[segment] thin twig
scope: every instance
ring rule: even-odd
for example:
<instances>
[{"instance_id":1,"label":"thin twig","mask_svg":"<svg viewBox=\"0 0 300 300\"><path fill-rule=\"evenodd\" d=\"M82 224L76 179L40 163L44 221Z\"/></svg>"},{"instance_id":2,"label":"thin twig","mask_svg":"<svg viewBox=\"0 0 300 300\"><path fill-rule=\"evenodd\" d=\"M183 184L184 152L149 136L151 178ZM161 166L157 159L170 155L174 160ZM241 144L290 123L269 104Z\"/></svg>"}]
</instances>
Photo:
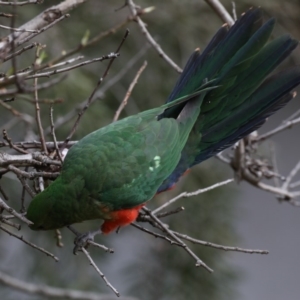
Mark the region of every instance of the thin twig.
<instances>
[{"instance_id":1,"label":"thin twig","mask_svg":"<svg viewBox=\"0 0 300 300\"><path fill-rule=\"evenodd\" d=\"M12 18L13 16L13 14L6 13L0 12L0 17Z\"/></svg>"},{"instance_id":2,"label":"thin twig","mask_svg":"<svg viewBox=\"0 0 300 300\"><path fill-rule=\"evenodd\" d=\"M116 75L106 82L106 84L103 84L102 88L98 90L93 99L92 99L90 104L94 103L96 99L103 98L105 94L105 92L109 89L115 84L123 77L127 74L127 72L145 53L149 48L148 44L145 47L141 48L141 50L133 57L126 64ZM57 118L54 124L56 129L63 125L67 122L71 120L75 115L85 107L85 102L83 102L77 106L67 113L62 116ZM67 147L64 142L63 144L59 144L59 148L64 148L61 146ZM50 127L48 127L45 131L46 133L50 133ZM87 98L85 101L88 101Z\"/></svg>"},{"instance_id":3,"label":"thin twig","mask_svg":"<svg viewBox=\"0 0 300 300\"><path fill-rule=\"evenodd\" d=\"M44 31L57 23L58 18L62 18L71 10L82 4L88 0L66 0L62 1L58 4L48 8L38 15L26 23L19 28L24 28L34 30L40 30L40 32ZM1 54L10 52L11 50L10 44L13 38L11 33L10 35L4 38L0 42L0 50ZM16 33L15 40L16 44L19 45L23 42L33 37L28 33Z\"/></svg>"},{"instance_id":4,"label":"thin twig","mask_svg":"<svg viewBox=\"0 0 300 300\"><path fill-rule=\"evenodd\" d=\"M64 102L64 99L60 98L54 99L50 99L46 98L44 99L39 99L39 104L50 104L48 105L60 104ZM28 95L18 95L18 99L23 100L30 103L35 103L34 99L32 99L32 97Z\"/></svg>"},{"instance_id":5,"label":"thin twig","mask_svg":"<svg viewBox=\"0 0 300 300\"><path fill-rule=\"evenodd\" d=\"M182 69L164 52L161 47L154 39L149 32L146 27L145 24L138 15L134 2L131 0L127 0L127 3L130 10L132 14L136 16L136 21L139 26L141 31L144 35L148 41L158 53L161 58L162 58L172 67L179 73L181 73Z\"/></svg>"},{"instance_id":6,"label":"thin twig","mask_svg":"<svg viewBox=\"0 0 300 300\"><path fill-rule=\"evenodd\" d=\"M290 188L292 189L298 187L300 184L300 180L295 182L290 184Z\"/></svg>"},{"instance_id":7,"label":"thin twig","mask_svg":"<svg viewBox=\"0 0 300 300\"><path fill-rule=\"evenodd\" d=\"M88 252L85 248L81 248L82 252L85 254L88 259L90 263L95 269L96 271L100 276L108 287L119 297L120 297L120 295L119 293L112 285L107 279L105 276L97 266L91 257Z\"/></svg>"},{"instance_id":8,"label":"thin twig","mask_svg":"<svg viewBox=\"0 0 300 300\"><path fill-rule=\"evenodd\" d=\"M98 248L102 249L106 252L110 253L114 253L114 250L105 246L101 244L99 244L93 241L88 241L88 244L92 245Z\"/></svg>"},{"instance_id":9,"label":"thin twig","mask_svg":"<svg viewBox=\"0 0 300 300\"><path fill-rule=\"evenodd\" d=\"M51 133L53 140L57 156L58 156L61 162L63 162L63 159L61 153L57 144L57 139L56 139L54 123L53 118L53 106L51 103L50 108L50 119Z\"/></svg>"},{"instance_id":10,"label":"thin twig","mask_svg":"<svg viewBox=\"0 0 300 300\"><path fill-rule=\"evenodd\" d=\"M32 141L25 141L13 142L14 145L26 150L27 149L39 149L41 148L41 144L40 141L34 140ZM47 148L50 149L55 149L55 147L54 142L46 142ZM7 142L1 141L0 142L0 147L10 147L10 146ZM71 147L79 141L75 140L69 142L67 147ZM65 141L57 141L58 146L60 147L64 142ZM0 166L1 164L1 155L0 157Z\"/></svg>"},{"instance_id":11,"label":"thin twig","mask_svg":"<svg viewBox=\"0 0 300 300\"><path fill-rule=\"evenodd\" d=\"M8 201L8 197L4 190L3 189L1 185L0 186L0 192L2 195L4 199L4 200Z\"/></svg>"},{"instance_id":12,"label":"thin twig","mask_svg":"<svg viewBox=\"0 0 300 300\"><path fill-rule=\"evenodd\" d=\"M74 57L73 58L63 61L59 62L55 64L50 64L49 62L44 66L40 66L39 70L44 69L42 70L47 70L63 66L71 64L75 62L84 58L84 56L82 55L78 55L80 56Z\"/></svg>"},{"instance_id":13,"label":"thin twig","mask_svg":"<svg viewBox=\"0 0 300 300\"><path fill-rule=\"evenodd\" d=\"M258 138L254 141L256 142L260 142L270 138L271 137L276 134L284 130L291 128L295 125L300 123L300 118L295 119L290 121L288 121L272 130L268 132L257 137Z\"/></svg>"},{"instance_id":14,"label":"thin twig","mask_svg":"<svg viewBox=\"0 0 300 300\"><path fill-rule=\"evenodd\" d=\"M300 109L299 109L291 115L282 122L282 123L286 123L287 121L291 121L300 115Z\"/></svg>"},{"instance_id":15,"label":"thin twig","mask_svg":"<svg viewBox=\"0 0 300 300\"><path fill-rule=\"evenodd\" d=\"M21 229L21 225L19 224L14 223L10 221L5 218L0 214L0 223L3 223L10 226L15 228L19 231Z\"/></svg>"},{"instance_id":16,"label":"thin twig","mask_svg":"<svg viewBox=\"0 0 300 300\"><path fill-rule=\"evenodd\" d=\"M42 73L38 73L33 75L28 76L24 79L30 79L34 78L47 77L61 73L70 71L70 70L74 69L90 64L97 62L101 62L108 59L117 58L119 55L119 53L110 53L110 54L97 58L96 58L89 60L67 67L61 69L57 69L52 71Z\"/></svg>"},{"instance_id":17,"label":"thin twig","mask_svg":"<svg viewBox=\"0 0 300 300\"><path fill-rule=\"evenodd\" d=\"M221 153L218 153L215 157L221 161L227 164L230 164L230 159L224 156L223 155L222 153L224 152L219 152Z\"/></svg>"},{"instance_id":18,"label":"thin twig","mask_svg":"<svg viewBox=\"0 0 300 300\"><path fill-rule=\"evenodd\" d=\"M28 151L22 149L15 145L14 144L11 139L8 135L6 130L4 128L3 130L3 139L7 141L10 147L11 148L15 150L20 153L25 154L29 153L28 152Z\"/></svg>"},{"instance_id":19,"label":"thin twig","mask_svg":"<svg viewBox=\"0 0 300 300\"><path fill-rule=\"evenodd\" d=\"M0 224L0 229L4 231L10 235L20 240L31 247L46 254L48 256L52 258L56 261L60 261L59 260L55 255L44 249L43 248L36 245L28 241L22 236L17 235L12 232L4 227Z\"/></svg>"},{"instance_id":20,"label":"thin twig","mask_svg":"<svg viewBox=\"0 0 300 300\"><path fill-rule=\"evenodd\" d=\"M237 17L236 9L236 5L234 1L230 2L232 3L232 13L234 22L236 22L238 18Z\"/></svg>"},{"instance_id":21,"label":"thin twig","mask_svg":"<svg viewBox=\"0 0 300 300\"><path fill-rule=\"evenodd\" d=\"M39 172L35 171L31 172L26 172L19 169L12 165L11 165L7 167L9 168L8 169L12 171L16 174L25 178L32 179L39 177L51 178L54 179L58 177L60 173L58 172Z\"/></svg>"},{"instance_id":22,"label":"thin twig","mask_svg":"<svg viewBox=\"0 0 300 300\"><path fill-rule=\"evenodd\" d=\"M1 197L0 199L0 208L4 209L5 210L11 214L18 219L22 221L28 225L34 224L30 221L25 217L21 214L18 213L12 208L7 205Z\"/></svg>"},{"instance_id":23,"label":"thin twig","mask_svg":"<svg viewBox=\"0 0 300 300\"><path fill-rule=\"evenodd\" d=\"M0 5L15 6L22 6L32 4L39 4L43 3L43 0L26 0L28 1L23 1L19 2L15 1L14 2L4 1L0 1Z\"/></svg>"},{"instance_id":24,"label":"thin twig","mask_svg":"<svg viewBox=\"0 0 300 300\"><path fill-rule=\"evenodd\" d=\"M182 246L187 253L196 260L196 267L204 267L207 271L212 272L214 271L204 263L188 246L170 230L169 230L165 224L160 221L148 208L144 207L143 206L143 210L160 226L161 230L171 237Z\"/></svg>"},{"instance_id":25,"label":"thin twig","mask_svg":"<svg viewBox=\"0 0 300 300\"><path fill-rule=\"evenodd\" d=\"M8 26L0 25L0 28L6 29L11 31L22 32L38 33L38 31L36 30L24 29L16 28L12 28ZM1 2L0 4L1 6Z\"/></svg>"},{"instance_id":26,"label":"thin twig","mask_svg":"<svg viewBox=\"0 0 300 300\"><path fill-rule=\"evenodd\" d=\"M276 151L273 143L271 142L270 141L269 146L271 154L271 161L274 171L274 173L279 174L278 163L277 165L276 155ZM278 176L274 176L274 185L277 187L281 186L280 185L279 178ZM285 178L282 179L285 180Z\"/></svg>"},{"instance_id":27,"label":"thin twig","mask_svg":"<svg viewBox=\"0 0 300 300\"><path fill-rule=\"evenodd\" d=\"M30 294L39 295L43 297L58 299L81 300L116 300L115 296L108 295L90 292L88 291L84 291L68 289L57 288L49 286L43 285L38 285L28 282L26 282L10 276L0 271L0 282L5 285L20 291ZM120 300L138 300L137 298L129 297L121 297Z\"/></svg>"},{"instance_id":28,"label":"thin twig","mask_svg":"<svg viewBox=\"0 0 300 300\"><path fill-rule=\"evenodd\" d=\"M300 161L298 161L298 162L295 166L290 172L290 173L286 178L286 179L282 185L282 189L287 190L288 190L288 188L290 184L293 179L297 174L300 170Z\"/></svg>"},{"instance_id":29,"label":"thin twig","mask_svg":"<svg viewBox=\"0 0 300 300\"><path fill-rule=\"evenodd\" d=\"M181 206L181 207L176 208L176 209L160 213L159 212L156 216L159 218L162 218L168 216L179 213L180 212L184 211L184 207Z\"/></svg>"},{"instance_id":30,"label":"thin twig","mask_svg":"<svg viewBox=\"0 0 300 300\"><path fill-rule=\"evenodd\" d=\"M28 123L32 123L31 119L32 117L28 115L26 115L26 118L22 118L23 114L10 105L6 102L5 102L2 100L0 100L0 105L1 105L6 109L9 111L15 116L20 118L24 121Z\"/></svg>"},{"instance_id":31,"label":"thin twig","mask_svg":"<svg viewBox=\"0 0 300 300\"><path fill-rule=\"evenodd\" d=\"M30 35L29 35L23 39L18 41L16 44L18 46L19 46L27 42L39 34L40 34L45 31L49 29L55 25L59 22L65 19L70 17L69 13L58 18L51 23L42 28L35 33L33 33Z\"/></svg>"},{"instance_id":32,"label":"thin twig","mask_svg":"<svg viewBox=\"0 0 300 300\"><path fill-rule=\"evenodd\" d=\"M209 242L196 239L188 236L189 235L178 233L180 232L172 231L175 235L181 238L191 242L195 244L199 244L205 246L223 250L228 251L233 251L246 253L253 254L269 254L269 251L265 250L247 249L238 247L234 247L226 246Z\"/></svg>"},{"instance_id":33,"label":"thin twig","mask_svg":"<svg viewBox=\"0 0 300 300\"><path fill-rule=\"evenodd\" d=\"M130 16L125 19L125 20L113 27L105 31L100 33L89 40L85 42L81 42L78 46L64 53L58 57L53 59L49 62L46 64L50 66L57 63L74 54L84 49L94 45L104 38L110 35L110 34L114 34L124 27L129 23L133 21L135 21L136 16L134 15L135 16ZM150 11L144 10L139 10L138 13L139 16L147 13Z\"/></svg>"},{"instance_id":34,"label":"thin twig","mask_svg":"<svg viewBox=\"0 0 300 300\"><path fill-rule=\"evenodd\" d=\"M25 213L26 211L25 205L25 201L26 189L24 185L23 185L22 189L21 198L21 207L20 211L21 213ZM25 172L28 172L28 168L30 167L25 167ZM25 180L24 180L26 184L27 184Z\"/></svg>"},{"instance_id":35,"label":"thin twig","mask_svg":"<svg viewBox=\"0 0 300 300\"><path fill-rule=\"evenodd\" d=\"M165 236L149 230L146 228L139 225L135 223L133 223L129 224L136 228L153 236L156 238L159 238L165 240L171 244L172 245L176 245L182 247L182 245L180 243L176 242L169 238Z\"/></svg>"},{"instance_id":36,"label":"thin twig","mask_svg":"<svg viewBox=\"0 0 300 300\"><path fill-rule=\"evenodd\" d=\"M0 152L0 166L4 168L6 168L10 165L21 166L23 167L28 166L45 166L50 165L61 166L61 162L59 161L49 159L47 156L41 154L41 152L34 152L26 154L18 155L12 155L5 152Z\"/></svg>"},{"instance_id":37,"label":"thin twig","mask_svg":"<svg viewBox=\"0 0 300 300\"><path fill-rule=\"evenodd\" d=\"M222 186L232 182L235 180L233 179L229 179L215 184L206 188L197 190L193 192L187 193L189 192L184 192L180 194L172 199L171 199L159 207L152 211L153 214L157 214L157 213L171 204L184 197L185 198L192 197L206 192Z\"/></svg>"},{"instance_id":38,"label":"thin twig","mask_svg":"<svg viewBox=\"0 0 300 300\"><path fill-rule=\"evenodd\" d=\"M131 94L133 89L137 83L139 78L146 67L147 65L147 61L144 61L143 65L140 68L136 74L136 75L130 85L123 100L120 105L115 114L113 120L113 122L117 121L122 111L127 104L129 98Z\"/></svg>"},{"instance_id":39,"label":"thin twig","mask_svg":"<svg viewBox=\"0 0 300 300\"><path fill-rule=\"evenodd\" d=\"M116 57L112 57L107 67L102 76L98 81L95 87L84 106L80 112L78 114L77 120L76 120L70 133L66 139L62 147L60 148L64 148L68 143L72 137L75 132L82 117L85 112L88 108L92 101L96 92L103 81L108 74L110 68ZM119 53L121 48L123 44L127 38L129 34L129 30L126 30L125 34L115 53Z\"/></svg>"},{"instance_id":40,"label":"thin twig","mask_svg":"<svg viewBox=\"0 0 300 300\"><path fill-rule=\"evenodd\" d=\"M35 89L35 88L30 86L25 86L27 87L22 87L22 89L21 90L17 88L5 89L2 90L4 91L0 91L0 96L3 97L14 96L19 93L34 93ZM50 87L62 82L66 77L66 74L62 75L63 76L53 78L53 79L46 82L38 85L36 88L39 92L41 90L50 88ZM16 79L16 78L17 77L13 78Z\"/></svg>"},{"instance_id":41,"label":"thin twig","mask_svg":"<svg viewBox=\"0 0 300 300\"><path fill-rule=\"evenodd\" d=\"M26 178L30 178L25 176L27 176L26 172L24 172L17 168L12 165L10 165L9 164L8 169L14 172L17 176L19 180L24 188L32 198L36 195L34 191L32 190L24 179L24 177Z\"/></svg>"},{"instance_id":42,"label":"thin twig","mask_svg":"<svg viewBox=\"0 0 300 300\"><path fill-rule=\"evenodd\" d=\"M26 51L38 46L39 44L35 42L33 43L28 45L13 53L6 56L3 60L3 62L10 60L11 58L19 55Z\"/></svg>"},{"instance_id":43,"label":"thin twig","mask_svg":"<svg viewBox=\"0 0 300 300\"><path fill-rule=\"evenodd\" d=\"M223 22L227 23L230 27L234 24L234 20L230 15L223 5L221 4L219 0L205 0L205 1L217 14L221 19Z\"/></svg>"},{"instance_id":44,"label":"thin twig","mask_svg":"<svg viewBox=\"0 0 300 300\"><path fill-rule=\"evenodd\" d=\"M103 59L103 57L99 58L97 58L94 60L89 60L81 65L82 64L78 64L71 67L42 73L37 73L41 70L51 70L51 69L71 64L78 60L82 59L85 56L80 56L61 62L55 65L43 64L45 65L37 64L32 64L34 65L18 72L17 75L24 80L41 77L49 77L52 75L68 71L84 65L88 64L92 62L98 61ZM1 84L7 84L11 83L15 79L15 75L12 75L7 77L7 76L0 80ZM37 47L41 49L44 47L40 44L36 44L36 48Z\"/></svg>"},{"instance_id":45,"label":"thin twig","mask_svg":"<svg viewBox=\"0 0 300 300\"><path fill-rule=\"evenodd\" d=\"M36 77L34 80L34 89L35 87L34 96L35 104L36 120L38 128L40 139L42 145L42 149L47 155L48 153L47 148L45 142L44 130L43 130L41 118L40 113L39 99L38 96L37 83L38 81ZM41 47L37 47L36 52L36 56L34 64L34 66L38 66L39 65L38 60L39 62L39 53L42 48Z\"/></svg>"}]
</instances>

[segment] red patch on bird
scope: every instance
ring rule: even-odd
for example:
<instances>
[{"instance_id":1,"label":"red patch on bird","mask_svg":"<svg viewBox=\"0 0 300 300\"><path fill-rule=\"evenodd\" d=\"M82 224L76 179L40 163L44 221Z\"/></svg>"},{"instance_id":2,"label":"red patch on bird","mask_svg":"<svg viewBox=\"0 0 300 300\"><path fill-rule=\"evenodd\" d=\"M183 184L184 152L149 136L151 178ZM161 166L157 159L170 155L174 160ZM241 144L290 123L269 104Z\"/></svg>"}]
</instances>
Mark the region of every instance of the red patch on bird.
<instances>
[{"instance_id":1,"label":"red patch on bird","mask_svg":"<svg viewBox=\"0 0 300 300\"><path fill-rule=\"evenodd\" d=\"M107 234L116 229L119 227L128 225L135 221L138 216L139 212L139 210L146 204L142 204L137 206L130 209L127 209L115 211L111 212L110 215L111 219L107 220L105 220L101 227L102 233Z\"/></svg>"}]
</instances>

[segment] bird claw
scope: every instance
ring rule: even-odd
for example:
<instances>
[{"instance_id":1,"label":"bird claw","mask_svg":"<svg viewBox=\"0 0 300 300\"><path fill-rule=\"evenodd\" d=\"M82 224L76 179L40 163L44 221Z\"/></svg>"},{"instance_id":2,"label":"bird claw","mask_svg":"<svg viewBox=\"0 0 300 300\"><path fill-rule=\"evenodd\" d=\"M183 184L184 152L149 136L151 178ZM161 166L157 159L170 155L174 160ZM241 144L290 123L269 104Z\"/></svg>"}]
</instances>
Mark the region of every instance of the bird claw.
<instances>
[{"instance_id":1,"label":"bird claw","mask_svg":"<svg viewBox=\"0 0 300 300\"><path fill-rule=\"evenodd\" d=\"M77 252L82 250L82 248L87 248L89 244L90 241L93 241L94 238L95 237L90 235L90 232L86 232L88 233L81 234L76 237L74 241L75 246L74 247L73 251L74 255L77 255Z\"/></svg>"},{"instance_id":2,"label":"bird claw","mask_svg":"<svg viewBox=\"0 0 300 300\"><path fill-rule=\"evenodd\" d=\"M78 251L82 251L82 247L86 249L89 245L91 241L94 241L94 236L102 232L98 230L96 231L91 231L81 234L77 235L74 241L75 246L74 247L73 252L76 256Z\"/></svg>"}]
</instances>

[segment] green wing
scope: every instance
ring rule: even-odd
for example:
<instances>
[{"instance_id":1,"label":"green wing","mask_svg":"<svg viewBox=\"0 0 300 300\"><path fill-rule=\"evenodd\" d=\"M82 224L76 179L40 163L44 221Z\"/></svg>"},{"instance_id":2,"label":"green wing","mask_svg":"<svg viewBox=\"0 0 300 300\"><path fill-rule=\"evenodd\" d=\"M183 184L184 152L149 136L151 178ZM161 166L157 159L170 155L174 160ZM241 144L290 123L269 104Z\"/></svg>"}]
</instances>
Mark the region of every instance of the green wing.
<instances>
[{"instance_id":1,"label":"green wing","mask_svg":"<svg viewBox=\"0 0 300 300\"><path fill-rule=\"evenodd\" d=\"M128 208L133 207L146 201L152 198L161 182L170 174L178 162L184 142L179 139L179 130L175 119L163 119L159 121L154 120L146 123L142 118L135 117L128 120L121 125L113 126L92 133L84 138L71 148L64 163L61 176L64 184L71 184L74 176L82 178L84 182L84 188L92 198L106 204L113 210Z\"/></svg>"}]
</instances>

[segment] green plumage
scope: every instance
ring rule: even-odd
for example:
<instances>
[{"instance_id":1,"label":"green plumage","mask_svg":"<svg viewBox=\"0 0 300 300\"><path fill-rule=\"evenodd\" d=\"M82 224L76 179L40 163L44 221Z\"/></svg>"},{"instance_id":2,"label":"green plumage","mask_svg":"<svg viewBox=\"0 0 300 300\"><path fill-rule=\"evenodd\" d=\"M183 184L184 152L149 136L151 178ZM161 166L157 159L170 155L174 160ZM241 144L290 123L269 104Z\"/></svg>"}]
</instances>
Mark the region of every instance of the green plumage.
<instances>
[{"instance_id":1,"label":"green plumage","mask_svg":"<svg viewBox=\"0 0 300 300\"><path fill-rule=\"evenodd\" d=\"M219 30L202 54L197 49L192 55L165 105L113 123L86 136L70 149L63 164L61 175L44 191L35 197L28 208L27 216L34 224L31 229L53 229L81 221L100 218L110 221L113 212L136 207L151 199L158 192L165 191L175 184L186 170L231 145L263 124L265 119L292 99L291 90L300 83L300 68L296 67L265 79L296 47L298 42L286 35L267 43L274 26L273 18L263 24L261 10L255 9L247 11L230 30L225 25Z\"/></svg>"},{"instance_id":2,"label":"green plumage","mask_svg":"<svg viewBox=\"0 0 300 300\"><path fill-rule=\"evenodd\" d=\"M177 119L169 118L157 120L157 116L167 108L186 101L182 99L152 110L146 111L111 124L86 136L70 149L65 159L60 176L46 190L35 197L29 207L27 214L28 219L34 222L32 229L50 229L59 228L73 223L96 218L109 219L111 211L132 208L152 198L161 184L177 165L183 148L193 125L199 114L202 99L201 92L205 93L210 88L205 88L197 93L201 95L195 100L189 101Z\"/></svg>"}]
</instances>

